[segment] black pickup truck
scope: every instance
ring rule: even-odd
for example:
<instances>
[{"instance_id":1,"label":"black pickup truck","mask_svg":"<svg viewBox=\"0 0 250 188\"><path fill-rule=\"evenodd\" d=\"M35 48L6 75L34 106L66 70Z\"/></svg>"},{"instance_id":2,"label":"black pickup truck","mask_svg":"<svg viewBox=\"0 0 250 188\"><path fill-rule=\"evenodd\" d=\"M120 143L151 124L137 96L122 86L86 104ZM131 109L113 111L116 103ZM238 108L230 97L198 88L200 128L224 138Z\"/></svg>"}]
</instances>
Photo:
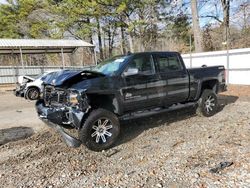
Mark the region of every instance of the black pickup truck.
<instances>
[{"instance_id":1,"label":"black pickup truck","mask_svg":"<svg viewBox=\"0 0 250 188\"><path fill-rule=\"evenodd\" d=\"M44 85L43 97L36 102L36 107L39 117L48 124L54 126L62 135L67 144L73 146L78 146L82 143L92 150L99 151L107 149L111 147L119 137L120 129L120 120L128 119L146 116L188 106L188 105L197 106L197 111L201 114L207 117L214 115L217 109L217 93L221 92L226 90L225 77L225 70L223 66L218 66L187 69L179 53L175 52L145 52L113 57L105 61L97 66L93 71L62 71L54 80ZM78 139L65 132L65 129L77 129L79 133Z\"/></svg>"}]
</instances>

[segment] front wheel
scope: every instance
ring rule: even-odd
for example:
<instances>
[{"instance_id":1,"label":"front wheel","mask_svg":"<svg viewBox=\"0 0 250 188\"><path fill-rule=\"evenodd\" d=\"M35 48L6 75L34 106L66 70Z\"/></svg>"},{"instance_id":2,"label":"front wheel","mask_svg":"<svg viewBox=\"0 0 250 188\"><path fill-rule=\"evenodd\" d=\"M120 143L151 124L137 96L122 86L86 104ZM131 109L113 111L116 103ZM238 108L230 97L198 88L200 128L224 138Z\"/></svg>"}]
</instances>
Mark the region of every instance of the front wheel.
<instances>
[{"instance_id":1,"label":"front wheel","mask_svg":"<svg viewBox=\"0 0 250 188\"><path fill-rule=\"evenodd\" d=\"M84 144L91 150L96 151L100 151L105 150L113 146L119 135L120 131L120 124L118 119L116 115L109 111L104 109L98 109L93 111L92 111L87 118L79 132L79 137L83 144Z\"/></svg>"},{"instance_id":2,"label":"front wheel","mask_svg":"<svg viewBox=\"0 0 250 188\"><path fill-rule=\"evenodd\" d=\"M197 111L198 114L207 117L213 116L217 111L218 107L218 101L217 96L213 90L205 89L202 94L200 99L199 99Z\"/></svg>"},{"instance_id":3,"label":"front wheel","mask_svg":"<svg viewBox=\"0 0 250 188\"><path fill-rule=\"evenodd\" d=\"M40 95L40 93L39 89L35 87L32 87L28 89L26 93L26 95L27 99L32 100L38 100Z\"/></svg>"}]
</instances>

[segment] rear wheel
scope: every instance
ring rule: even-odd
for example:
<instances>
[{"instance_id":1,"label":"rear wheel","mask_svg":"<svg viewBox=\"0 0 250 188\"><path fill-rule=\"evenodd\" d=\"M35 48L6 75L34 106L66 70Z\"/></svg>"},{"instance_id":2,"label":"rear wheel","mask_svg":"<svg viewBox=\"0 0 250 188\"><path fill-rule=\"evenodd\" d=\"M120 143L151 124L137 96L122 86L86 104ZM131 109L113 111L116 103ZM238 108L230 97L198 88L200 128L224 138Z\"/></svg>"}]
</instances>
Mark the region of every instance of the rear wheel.
<instances>
[{"instance_id":1,"label":"rear wheel","mask_svg":"<svg viewBox=\"0 0 250 188\"><path fill-rule=\"evenodd\" d=\"M205 89L202 94L200 99L199 99L197 111L197 114L202 115L206 117L209 117L214 115L217 111L218 107L218 103L217 96L213 90Z\"/></svg>"},{"instance_id":2,"label":"rear wheel","mask_svg":"<svg viewBox=\"0 0 250 188\"><path fill-rule=\"evenodd\" d=\"M39 89L34 87L32 87L28 89L26 93L26 95L27 99L31 100L35 100L39 99L40 93Z\"/></svg>"},{"instance_id":3,"label":"rear wheel","mask_svg":"<svg viewBox=\"0 0 250 188\"><path fill-rule=\"evenodd\" d=\"M113 146L119 135L120 131L120 126L119 121L116 115L109 111L104 109L98 109L91 112L88 117L84 123L84 124L79 132L79 137L83 144L84 144L91 150L96 151L100 151L105 150Z\"/></svg>"}]
</instances>

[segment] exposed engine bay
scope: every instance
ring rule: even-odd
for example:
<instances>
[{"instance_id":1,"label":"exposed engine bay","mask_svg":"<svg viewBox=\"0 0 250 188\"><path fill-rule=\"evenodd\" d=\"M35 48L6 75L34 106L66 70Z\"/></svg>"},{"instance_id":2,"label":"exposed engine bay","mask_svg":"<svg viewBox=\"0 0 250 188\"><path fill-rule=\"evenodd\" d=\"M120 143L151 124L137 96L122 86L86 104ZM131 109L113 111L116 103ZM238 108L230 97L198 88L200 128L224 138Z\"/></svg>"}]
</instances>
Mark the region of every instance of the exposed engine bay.
<instances>
[{"instance_id":1,"label":"exposed engine bay","mask_svg":"<svg viewBox=\"0 0 250 188\"><path fill-rule=\"evenodd\" d=\"M80 92L76 90L57 89L56 90L54 86L48 85L44 87L44 97L43 95L44 100L40 102L42 106L47 107L46 110L42 110L42 112L41 116L43 116L48 119L52 122L56 124L73 127L77 129L80 128L81 122L84 115L88 113L89 109L91 108L88 102L88 100L87 95L86 95L84 90Z\"/></svg>"}]
</instances>

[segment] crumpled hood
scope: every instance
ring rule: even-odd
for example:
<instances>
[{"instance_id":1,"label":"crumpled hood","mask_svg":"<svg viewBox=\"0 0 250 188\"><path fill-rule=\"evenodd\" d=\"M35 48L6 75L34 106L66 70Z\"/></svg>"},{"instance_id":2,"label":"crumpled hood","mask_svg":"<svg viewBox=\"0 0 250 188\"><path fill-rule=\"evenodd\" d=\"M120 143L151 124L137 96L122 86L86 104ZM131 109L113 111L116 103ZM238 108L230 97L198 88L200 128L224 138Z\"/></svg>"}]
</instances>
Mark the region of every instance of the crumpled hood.
<instances>
[{"instance_id":1,"label":"crumpled hood","mask_svg":"<svg viewBox=\"0 0 250 188\"><path fill-rule=\"evenodd\" d=\"M59 71L54 77L53 75L53 79L49 80L46 84L49 84L54 86L65 87L69 87L70 85L83 80L93 78L106 76L103 74L98 72L87 70L80 71L72 70L62 70L64 71Z\"/></svg>"},{"instance_id":2,"label":"crumpled hood","mask_svg":"<svg viewBox=\"0 0 250 188\"><path fill-rule=\"evenodd\" d=\"M24 84L24 82L30 82L36 80L34 78L27 76L19 76L17 81L19 85L20 84Z\"/></svg>"}]
</instances>

